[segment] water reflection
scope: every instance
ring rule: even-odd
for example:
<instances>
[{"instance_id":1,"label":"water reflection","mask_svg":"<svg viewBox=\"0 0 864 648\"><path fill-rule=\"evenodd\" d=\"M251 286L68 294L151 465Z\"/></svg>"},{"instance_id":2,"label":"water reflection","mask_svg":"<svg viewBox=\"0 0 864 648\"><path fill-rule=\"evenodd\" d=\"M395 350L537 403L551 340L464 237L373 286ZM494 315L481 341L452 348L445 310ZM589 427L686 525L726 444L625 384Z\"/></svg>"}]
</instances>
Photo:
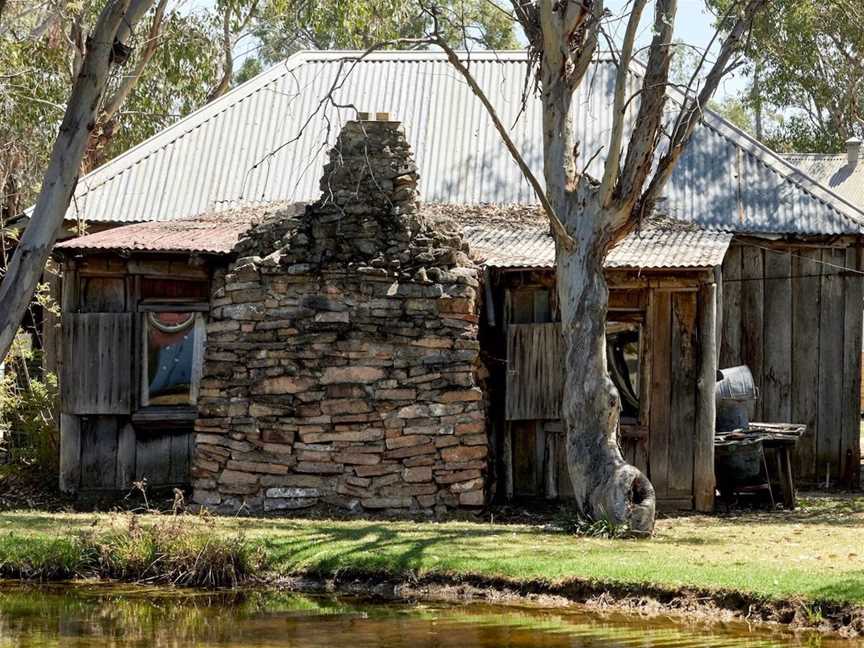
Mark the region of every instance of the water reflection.
<instances>
[{"instance_id":1,"label":"water reflection","mask_svg":"<svg viewBox=\"0 0 864 648\"><path fill-rule=\"evenodd\" d=\"M746 646L755 647L808 645L851 646L848 642L820 641L815 637L796 638L750 630L743 626L688 628L667 621L635 619L621 616L589 614L579 610L548 610L480 605L412 605L375 604L355 600L258 591L223 593L211 593L131 587L80 586L72 587L26 588L0 586L0 646L67 646L76 648L213 646L235 648L255 646L427 648L482 648L625 647Z\"/></svg>"}]
</instances>

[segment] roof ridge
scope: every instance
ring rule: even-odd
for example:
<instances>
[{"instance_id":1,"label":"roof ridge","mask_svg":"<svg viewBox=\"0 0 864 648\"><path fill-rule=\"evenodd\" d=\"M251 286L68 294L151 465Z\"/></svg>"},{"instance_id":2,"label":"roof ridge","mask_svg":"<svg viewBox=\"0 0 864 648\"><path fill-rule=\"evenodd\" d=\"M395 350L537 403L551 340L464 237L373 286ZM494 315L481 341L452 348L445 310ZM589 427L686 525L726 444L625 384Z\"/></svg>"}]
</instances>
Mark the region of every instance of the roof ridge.
<instances>
[{"instance_id":1,"label":"roof ridge","mask_svg":"<svg viewBox=\"0 0 864 648\"><path fill-rule=\"evenodd\" d=\"M785 180L797 185L802 191L826 205L864 231L864 211L827 187L803 170L792 164L779 154L715 111L706 106L703 112L703 124L747 153L756 158ZM675 86L668 86L667 93L674 96L680 103L686 99L686 94ZM818 195L807 184L815 185L816 190L826 193L831 202ZM634 58L630 66L644 71L644 65ZM855 214L854 216L846 211L838 209L835 202L839 202ZM791 170L795 174L783 172L769 162L776 162L787 171ZM798 181L794 174L802 176L807 182L803 183ZM723 131L728 129L732 134Z\"/></svg>"}]
</instances>

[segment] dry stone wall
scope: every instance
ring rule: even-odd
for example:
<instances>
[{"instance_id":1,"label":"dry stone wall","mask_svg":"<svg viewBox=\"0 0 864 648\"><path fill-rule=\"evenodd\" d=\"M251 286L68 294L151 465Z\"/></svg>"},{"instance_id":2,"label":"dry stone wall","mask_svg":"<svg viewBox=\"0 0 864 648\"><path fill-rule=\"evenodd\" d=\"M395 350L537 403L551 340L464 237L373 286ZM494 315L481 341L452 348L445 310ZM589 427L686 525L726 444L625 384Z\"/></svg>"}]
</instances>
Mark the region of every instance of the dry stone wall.
<instances>
[{"instance_id":1,"label":"dry stone wall","mask_svg":"<svg viewBox=\"0 0 864 648\"><path fill-rule=\"evenodd\" d=\"M417 171L402 129L396 121L350 121L339 136L321 180L322 198L299 213L289 208L268 216L237 245L238 261L215 278L197 423L193 477L195 502L217 510L285 511L327 504L358 510L398 512L436 511L483 505L488 452L482 391L478 388L478 272L455 225L425 217L417 204Z\"/></svg>"}]
</instances>

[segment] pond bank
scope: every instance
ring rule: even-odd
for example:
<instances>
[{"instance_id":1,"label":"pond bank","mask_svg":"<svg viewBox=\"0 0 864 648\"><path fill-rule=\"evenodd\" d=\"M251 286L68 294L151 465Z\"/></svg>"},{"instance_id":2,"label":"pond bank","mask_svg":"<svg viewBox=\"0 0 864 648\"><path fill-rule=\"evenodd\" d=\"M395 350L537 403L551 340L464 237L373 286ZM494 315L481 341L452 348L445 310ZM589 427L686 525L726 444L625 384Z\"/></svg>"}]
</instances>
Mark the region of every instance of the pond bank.
<instances>
[{"instance_id":1,"label":"pond bank","mask_svg":"<svg viewBox=\"0 0 864 648\"><path fill-rule=\"evenodd\" d=\"M397 577L391 574L353 573L346 571L330 577L298 576L283 578L271 583L290 591L308 594L335 594L364 597L393 602L482 602L507 605L534 605L546 608L561 608L579 605L591 610L616 612L642 617L664 617L681 621L711 624L737 622L783 626L795 632L808 631L849 639L864 637L864 605L808 601L801 599L773 600L736 591L720 590L702 590L686 587L670 588L647 584L630 585L570 579L554 583L540 580L522 581L473 575L452 575L432 574L421 577Z\"/></svg>"},{"instance_id":2,"label":"pond bank","mask_svg":"<svg viewBox=\"0 0 864 648\"><path fill-rule=\"evenodd\" d=\"M250 579L280 586L324 589L357 588L358 593L416 598L437 596L500 601L512 600L575 601L595 607L615 606L636 613L770 621L864 635L864 551L864 502L859 498L804 498L800 510L789 513L748 513L724 516L691 516L658 520L656 537L644 541L573 536L540 524L496 524L485 522L417 522L363 519L343 520L179 516L11 511L0 513L0 576L47 580L87 577L196 585L228 585Z\"/></svg>"}]
</instances>

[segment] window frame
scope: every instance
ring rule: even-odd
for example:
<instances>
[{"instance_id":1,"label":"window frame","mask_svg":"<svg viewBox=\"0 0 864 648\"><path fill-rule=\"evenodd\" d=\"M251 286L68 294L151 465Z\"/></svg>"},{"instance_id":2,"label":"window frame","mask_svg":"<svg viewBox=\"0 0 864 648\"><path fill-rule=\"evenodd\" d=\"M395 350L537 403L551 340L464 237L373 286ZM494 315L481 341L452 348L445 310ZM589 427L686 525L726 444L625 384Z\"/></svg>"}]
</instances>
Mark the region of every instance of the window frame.
<instances>
[{"instance_id":1,"label":"window frame","mask_svg":"<svg viewBox=\"0 0 864 648\"><path fill-rule=\"evenodd\" d=\"M205 313L209 311L209 305L184 301L158 300L149 301L140 305L139 312L140 342L138 347L140 356L140 371L139 410L161 410L169 417L172 411L185 418L190 410L196 409L200 391L200 382L203 372L203 360L206 338L206 320ZM147 319L149 314L156 312L194 313L193 331L195 336L190 381L189 402L184 404L150 404L149 386L148 341L148 328Z\"/></svg>"}]
</instances>

